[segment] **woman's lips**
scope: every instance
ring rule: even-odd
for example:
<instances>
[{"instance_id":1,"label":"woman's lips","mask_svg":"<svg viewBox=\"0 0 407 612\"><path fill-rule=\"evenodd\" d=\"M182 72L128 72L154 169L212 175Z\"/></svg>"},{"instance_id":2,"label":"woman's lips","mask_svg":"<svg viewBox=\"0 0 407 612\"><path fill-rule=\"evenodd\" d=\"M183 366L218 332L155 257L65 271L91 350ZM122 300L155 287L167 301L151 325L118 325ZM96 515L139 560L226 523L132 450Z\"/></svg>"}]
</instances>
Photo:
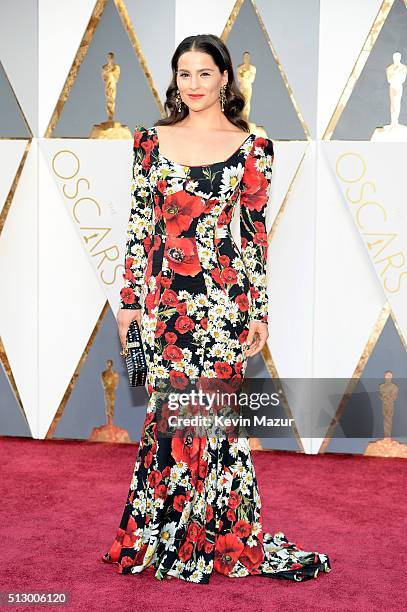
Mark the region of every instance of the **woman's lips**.
<instances>
[{"instance_id":1,"label":"woman's lips","mask_svg":"<svg viewBox=\"0 0 407 612\"><path fill-rule=\"evenodd\" d=\"M193 99L198 99L203 97L203 94L196 94L198 95L192 94L188 94L189 97Z\"/></svg>"}]
</instances>

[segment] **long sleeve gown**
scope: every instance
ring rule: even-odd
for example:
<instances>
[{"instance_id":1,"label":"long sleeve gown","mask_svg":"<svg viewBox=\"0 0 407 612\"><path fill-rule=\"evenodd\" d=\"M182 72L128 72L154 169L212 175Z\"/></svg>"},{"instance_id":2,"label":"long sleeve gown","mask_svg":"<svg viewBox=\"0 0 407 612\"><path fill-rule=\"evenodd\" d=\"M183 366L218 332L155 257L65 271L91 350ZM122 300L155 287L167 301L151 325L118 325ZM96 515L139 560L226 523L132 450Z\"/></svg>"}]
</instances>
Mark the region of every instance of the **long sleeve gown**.
<instances>
[{"instance_id":1,"label":"long sleeve gown","mask_svg":"<svg viewBox=\"0 0 407 612\"><path fill-rule=\"evenodd\" d=\"M231 578L257 575L301 581L318 576L319 571L329 572L331 567L327 554L304 551L278 530L274 533L263 532L261 502L247 438L232 436L160 436L167 407L160 405L158 389L162 379L177 389L201 377L229 383L244 377L247 364L245 353L249 322L253 320L268 322L266 208L269 198L274 154L272 140L252 134L225 160L202 166L189 166L165 158L160 152L157 128L140 126L135 129L134 138L130 213L126 246L124 284L121 290L121 308L142 310L141 335L148 365L147 386L149 400L133 475L122 518L113 543L102 559L117 564L119 573L136 574L147 568L153 569L158 580L170 575L194 583L208 583L213 569ZM241 250L236 246L229 227L234 209L240 203Z\"/></svg>"}]
</instances>

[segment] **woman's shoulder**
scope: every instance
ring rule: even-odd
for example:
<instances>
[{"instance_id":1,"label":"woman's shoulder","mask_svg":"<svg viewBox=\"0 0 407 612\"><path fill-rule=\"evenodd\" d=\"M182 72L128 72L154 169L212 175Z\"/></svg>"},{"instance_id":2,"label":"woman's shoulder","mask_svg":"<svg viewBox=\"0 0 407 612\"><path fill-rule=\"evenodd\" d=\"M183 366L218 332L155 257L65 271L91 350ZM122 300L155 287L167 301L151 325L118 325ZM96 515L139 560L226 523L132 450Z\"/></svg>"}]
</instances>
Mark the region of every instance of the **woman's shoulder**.
<instances>
[{"instance_id":1,"label":"woman's shoulder","mask_svg":"<svg viewBox=\"0 0 407 612\"><path fill-rule=\"evenodd\" d=\"M151 128L146 126L142 124L136 124L134 128L133 134L136 135L138 135L140 137L144 137L144 138L148 136L151 129Z\"/></svg>"},{"instance_id":2,"label":"woman's shoulder","mask_svg":"<svg viewBox=\"0 0 407 612\"><path fill-rule=\"evenodd\" d=\"M151 135L155 133L156 127L155 125L150 125L136 124L134 129L134 133L139 132L137 133L141 133L144 135Z\"/></svg>"},{"instance_id":3,"label":"woman's shoulder","mask_svg":"<svg viewBox=\"0 0 407 612\"><path fill-rule=\"evenodd\" d=\"M271 178L273 164L274 162L274 154L273 141L269 138L265 136L253 134L251 142L244 164L244 182L248 183L252 182L250 177L253 177L253 181L258 180L258 177L262 174L267 178Z\"/></svg>"},{"instance_id":4,"label":"woman's shoulder","mask_svg":"<svg viewBox=\"0 0 407 612\"><path fill-rule=\"evenodd\" d=\"M252 134L253 138L251 144L250 155L255 157L262 156L273 156L274 152L273 141L269 138L265 136L260 135Z\"/></svg>"},{"instance_id":5,"label":"woman's shoulder","mask_svg":"<svg viewBox=\"0 0 407 612\"><path fill-rule=\"evenodd\" d=\"M154 126L147 127L147 126L140 124L136 124L134 129L133 136L133 148L142 148L145 152L149 152L153 147L155 143L154 132Z\"/></svg>"}]
</instances>

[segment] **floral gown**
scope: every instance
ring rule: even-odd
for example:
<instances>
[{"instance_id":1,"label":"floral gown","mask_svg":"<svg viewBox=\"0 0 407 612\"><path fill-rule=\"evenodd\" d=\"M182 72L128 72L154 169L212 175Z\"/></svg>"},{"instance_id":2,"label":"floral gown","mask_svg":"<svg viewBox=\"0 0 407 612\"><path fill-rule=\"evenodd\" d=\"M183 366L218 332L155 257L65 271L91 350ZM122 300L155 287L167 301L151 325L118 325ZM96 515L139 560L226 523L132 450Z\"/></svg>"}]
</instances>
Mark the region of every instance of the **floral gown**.
<instances>
[{"instance_id":1,"label":"floral gown","mask_svg":"<svg viewBox=\"0 0 407 612\"><path fill-rule=\"evenodd\" d=\"M133 175L125 261L124 285L121 291L121 308L142 308L141 335L148 365L147 386L149 401L133 475L122 518L115 539L102 560L118 564L119 573L138 573L149 567L158 579L172 576L195 583L208 583L213 569L229 577L257 575L301 581L317 577L319 570L330 572L330 562L327 554L304 551L280 531L273 534L263 532L259 492L247 438L229 436L165 438L159 436L157 381L166 377L175 388L182 388L186 380L200 377L230 380L244 377L247 361L244 353L250 319L268 322L268 302L266 280L267 239L265 219L273 165L273 142L250 133L240 147L225 161L202 166L188 166L168 160L160 152L156 127L137 126L134 135ZM241 252L235 245L229 227L234 208L240 202Z\"/></svg>"}]
</instances>

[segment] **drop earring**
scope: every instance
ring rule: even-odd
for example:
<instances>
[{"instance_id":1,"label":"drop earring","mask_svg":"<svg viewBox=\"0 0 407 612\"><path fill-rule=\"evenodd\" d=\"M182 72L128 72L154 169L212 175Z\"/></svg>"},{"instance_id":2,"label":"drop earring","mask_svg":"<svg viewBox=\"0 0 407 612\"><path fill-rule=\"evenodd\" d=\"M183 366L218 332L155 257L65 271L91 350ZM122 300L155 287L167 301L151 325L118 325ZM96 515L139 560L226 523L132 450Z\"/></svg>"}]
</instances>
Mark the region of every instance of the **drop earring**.
<instances>
[{"instance_id":1,"label":"drop earring","mask_svg":"<svg viewBox=\"0 0 407 612\"><path fill-rule=\"evenodd\" d=\"M220 90L220 94L221 108L222 112L224 112L224 105L226 101L226 97L225 93L226 89L226 85L223 85Z\"/></svg>"},{"instance_id":2,"label":"drop earring","mask_svg":"<svg viewBox=\"0 0 407 612\"><path fill-rule=\"evenodd\" d=\"M180 95L180 93L178 89L177 88L176 99L176 105L177 103L178 112L181 112L182 102Z\"/></svg>"}]
</instances>

